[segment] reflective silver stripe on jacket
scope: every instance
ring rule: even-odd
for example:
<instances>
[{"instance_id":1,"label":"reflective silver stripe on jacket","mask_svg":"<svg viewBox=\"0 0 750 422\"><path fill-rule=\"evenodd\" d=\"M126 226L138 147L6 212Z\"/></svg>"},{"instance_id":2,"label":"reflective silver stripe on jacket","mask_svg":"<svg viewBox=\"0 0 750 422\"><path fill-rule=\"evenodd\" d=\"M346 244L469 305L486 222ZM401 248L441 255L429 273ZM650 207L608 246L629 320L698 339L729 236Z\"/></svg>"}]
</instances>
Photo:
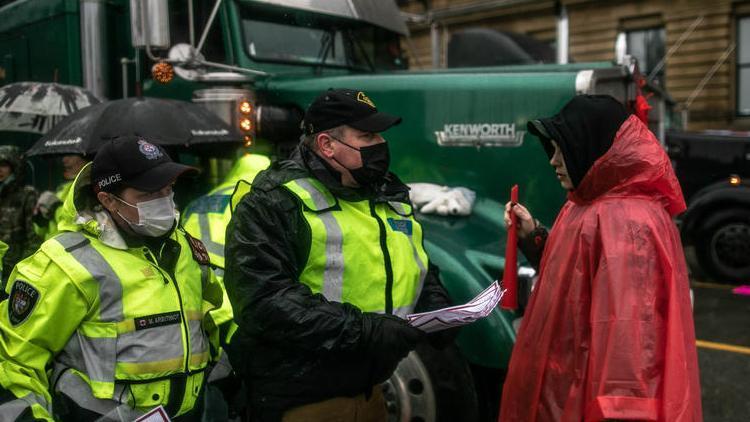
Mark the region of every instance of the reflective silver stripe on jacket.
<instances>
[{"instance_id":1,"label":"reflective silver stripe on jacket","mask_svg":"<svg viewBox=\"0 0 750 422\"><path fill-rule=\"evenodd\" d=\"M341 302L342 300L344 267L343 248L343 234L338 222L330 211L317 214L323 223L326 231L326 264L323 277L323 288L321 292L327 300ZM319 190L306 179L299 179L294 181L303 189L309 193L315 205L321 209L326 208L330 206L323 192Z\"/></svg>"},{"instance_id":2,"label":"reflective silver stripe on jacket","mask_svg":"<svg viewBox=\"0 0 750 422\"><path fill-rule=\"evenodd\" d=\"M427 269L418 252L413 236L408 236L412 247L414 259L419 268L419 282L416 288L413 302L409 305L395 309L394 314L403 317L412 312L421 293L424 283L425 278L427 273Z\"/></svg>"},{"instance_id":3,"label":"reflective silver stripe on jacket","mask_svg":"<svg viewBox=\"0 0 750 422\"><path fill-rule=\"evenodd\" d=\"M413 303L408 305L396 308L393 310L393 314L402 317L412 313L421 292L427 272L426 263L422 261L416 244L415 244L413 235L408 236L412 249L414 259L418 266L420 271L419 274L419 283L416 290ZM407 216L409 213L405 204L398 202L390 201L389 203L400 216ZM414 218L410 219L414 225L418 224Z\"/></svg>"},{"instance_id":4,"label":"reflective silver stripe on jacket","mask_svg":"<svg viewBox=\"0 0 750 422\"><path fill-rule=\"evenodd\" d=\"M396 212L398 214L402 216L407 216L410 214L407 208L406 209L406 204L400 202L394 201L388 201L388 203Z\"/></svg>"},{"instance_id":5,"label":"reflective silver stripe on jacket","mask_svg":"<svg viewBox=\"0 0 750 422\"><path fill-rule=\"evenodd\" d=\"M211 234L211 228L208 216L206 213L198 214L198 220L200 231L201 241L205 246L208 252L223 257L224 255L224 245L213 241Z\"/></svg>"},{"instance_id":6,"label":"reflective silver stripe on jacket","mask_svg":"<svg viewBox=\"0 0 750 422\"><path fill-rule=\"evenodd\" d=\"M47 409L48 412L51 412L44 397L40 395L29 393L23 397L1 404L0 405L0 422L13 422L28 408L29 408L34 404L38 404Z\"/></svg>"},{"instance_id":7,"label":"reflective silver stripe on jacket","mask_svg":"<svg viewBox=\"0 0 750 422\"><path fill-rule=\"evenodd\" d=\"M109 382L114 382L117 351L117 338L94 338L85 336L78 330L76 334L80 347L81 354L83 358L86 373L92 381ZM84 368L78 368L76 369L83 370Z\"/></svg>"},{"instance_id":8,"label":"reflective silver stripe on jacket","mask_svg":"<svg viewBox=\"0 0 750 422\"><path fill-rule=\"evenodd\" d=\"M84 236L77 232L66 232L54 238L97 280L99 285L100 319L106 322L118 322L123 320L122 295L123 289L119 278L112 268L100 253L90 245L90 241Z\"/></svg>"},{"instance_id":9,"label":"reflective silver stripe on jacket","mask_svg":"<svg viewBox=\"0 0 750 422\"><path fill-rule=\"evenodd\" d=\"M196 355L204 353L208 351L208 342L202 328L202 321L198 320L188 320L188 326L190 334L190 338L191 354Z\"/></svg>"},{"instance_id":10,"label":"reflective silver stripe on jacket","mask_svg":"<svg viewBox=\"0 0 750 422\"><path fill-rule=\"evenodd\" d=\"M183 358L182 335L182 328L181 324L171 324L162 326L149 328L120 334L117 339L117 348L116 357L118 362L142 363L155 362L179 358Z\"/></svg>"},{"instance_id":11,"label":"reflective silver stripe on jacket","mask_svg":"<svg viewBox=\"0 0 750 422\"><path fill-rule=\"evenodd\" d=\"M125 384L116 384L113 396L116 400L99 399L93 396L90 386L84 380L74 373L70 371L64 370L56 380L55 385L55 394L63 394L66 396L80 407L101 415L113 414L116 410L118 414L124 413L129 420L135 419L144 413L131 408L127 403L130 398L130 394L126 392L128 386Z\"/></svg>"},{"instance_id":12,"label":"reflective silver stripe on jacket","mask_svg":"<svg viewBox=\"0 0 750 422\"><path fill-rule=\"evenodd\" d=\"M99 288L100 314L100 319L105 322L118 322L123 319L122 298L122 288L121 281L109 264L81 233L74 232L60 234L55 238L77 262L81 265L97 280ZM117 351L117 337L94 338L83 335L79 329L65 347L64 353L69 359L62 358L61 361L72 360L75 368L85 372L92 381L109 382L114 382ZM77 357L82 357L83 362L78 361Z\"/></svg>"}]
</instances>

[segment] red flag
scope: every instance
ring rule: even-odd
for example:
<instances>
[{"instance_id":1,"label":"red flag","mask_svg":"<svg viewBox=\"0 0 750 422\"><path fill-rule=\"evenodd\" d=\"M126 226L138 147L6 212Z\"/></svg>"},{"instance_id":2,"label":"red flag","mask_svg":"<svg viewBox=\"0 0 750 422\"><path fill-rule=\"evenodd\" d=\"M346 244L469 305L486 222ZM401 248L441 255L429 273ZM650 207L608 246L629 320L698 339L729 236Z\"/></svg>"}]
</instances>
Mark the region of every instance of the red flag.
<instances>
[{"instance_id":1,"label":"red flag","mask_svg":"<svg viewBox=\"0 0 750 422\"><path fill-rule=\"evenodd\" d=\"M648 115L649 111L652 107L648 103L646 98L642 95L638 94L636 98L635 105L635 114L644 124L648 125Z\"/></svg>"},{"instance_id":2,"label":"red flag","mask_svg":"<svg viewBox=\"0 0 750 422\"><path fill-rule=\"evenodd\" d=\"M642 93L642 89L647 83L645 78L638 72L636 79L636 96L635 100L633 104L633 113L646 125L648 125L648 117L649 111L653 108L648 104L647 99L654 93L650 93L645 96Z\"/></svg>"},{"instance_id":3,"label":"red flag","mask_svg":"<svg viewBox=\"0 0 750 422\"><path fill-rule=\"evenodd\" d=\"M511 223L507 233L507 237L505 262L505 266L503 275L502 286L506 291L501 300L501 309L514 310L518 309L517 290L517 216L512 209L510 215ZM514 204L518 203L518 185L514 185L511 190L511 203Z\"/></svg>"}]
</instances>

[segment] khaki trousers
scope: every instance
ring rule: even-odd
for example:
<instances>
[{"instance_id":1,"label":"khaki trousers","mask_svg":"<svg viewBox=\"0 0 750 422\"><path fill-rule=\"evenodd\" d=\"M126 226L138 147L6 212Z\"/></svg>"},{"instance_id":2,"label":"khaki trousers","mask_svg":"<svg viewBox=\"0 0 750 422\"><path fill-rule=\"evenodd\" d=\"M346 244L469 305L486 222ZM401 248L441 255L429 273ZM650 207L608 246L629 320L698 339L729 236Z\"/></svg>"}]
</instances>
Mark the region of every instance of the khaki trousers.
<instances>
[{"instance_id":1,"label":"khaki trousers","mask_svg":"<svg viewBox=\"0 0 750 422\"><path fill-rule=\"evenodd\" d=\"M368 401L363 394L353 397L340 397L297 407L285 412L282 418L282 422L387 422L388 417L385 400L380 385L374 387Z\"/></svg>"}]
</instances>

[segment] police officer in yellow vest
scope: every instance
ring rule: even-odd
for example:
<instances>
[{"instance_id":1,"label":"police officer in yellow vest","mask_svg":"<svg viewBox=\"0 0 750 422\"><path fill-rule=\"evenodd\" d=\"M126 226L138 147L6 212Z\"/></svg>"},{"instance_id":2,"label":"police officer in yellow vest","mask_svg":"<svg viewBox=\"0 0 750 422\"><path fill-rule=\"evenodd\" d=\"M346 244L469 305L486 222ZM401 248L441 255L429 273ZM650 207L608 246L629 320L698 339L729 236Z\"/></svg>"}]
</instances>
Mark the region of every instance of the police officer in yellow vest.
<instances>
[{"instance_id":1,"label":"police officer in yellow vest","mask_svg":"<svg viewBox=\"0 0 750 422\"><path fill-rule=\"evenodd\" d=\"M196 199L187 206L181 217L183 227L187 233L201 241L205 246L209 256L212 269L223 286L223 277L225 265L224 252L226 228L232 216L231 197L239 180L251 183L257 174L271 164L269 158L259 154L245 154L235 162L222 183L207 194ZM207 393L211 398L218 388L231 415L242 412L245 400L241 390L241 382L233 372L225 353L221 355L209 379L211 384ZM237 327L232 322L232 308L224 291L224 306L210 312L212 318L220 328L219 340L223 347L229 342Z\"/></svg>"},{"instance_id":2,"label":"police officer in yellow vest","mask_svg":"<svg viewBox=\"0 0 750 422\"><path fill-rule=\"evenodd\" d=\"M182 223L185 230L192 236L200 240L205 245L209 255L211 263L218 278L223 279L225 264L224 250L226 229L231 218L232 213L230 205L230 199L238 182L242 180L251 183L259 172L267 168L270 164L269 158L259 154L245 154L237 160L220 185L213 189L209 193L194 200L186 208L182 216Z\"/></svg>"},{"instance_id":3,"label":"police officer in yellow vest","mask_svg":"<svg viewBox=\"0 0 750 422\"><path fill-rule=\"evenodd\" d=\"M199 420L206 372L211 362L217 330L206 312L221 305L223 291L208 266L206 249L177 226L172 186L178 177L195 169L172 162L163 149L142 138L126 137L103 144L92 164L83 167L63 205L66 216L60 226L62 232L44 243L38 251L15 267L8 284L9 299L0 303L0 420L41 419L71 421L106 420L130 421L160 406L174 420Z\"/></svg>"},{"instance_id":4,"label":"police officer in yellow vest","mask_svg":"<svg viewBox=\"0 0 750 422\"><path fill-rule=\"evenodd\" d=\"M256 177L251 191L239 200L227 232L225 283L239 328L228 349L231 362L248 386L252 421L387 421L387 411L380 384L391 376L398 362L428 336L402 319L409 313L447 306L450 302L423 247L423 232L412 211L407 188L389 169L389 150L381 132L399 123L401 119L378 111L373 102L361 91L338 89L325 92L312 102L303 120L304 138L290 159L276 163Z\"/></svg>"}]
</instances>

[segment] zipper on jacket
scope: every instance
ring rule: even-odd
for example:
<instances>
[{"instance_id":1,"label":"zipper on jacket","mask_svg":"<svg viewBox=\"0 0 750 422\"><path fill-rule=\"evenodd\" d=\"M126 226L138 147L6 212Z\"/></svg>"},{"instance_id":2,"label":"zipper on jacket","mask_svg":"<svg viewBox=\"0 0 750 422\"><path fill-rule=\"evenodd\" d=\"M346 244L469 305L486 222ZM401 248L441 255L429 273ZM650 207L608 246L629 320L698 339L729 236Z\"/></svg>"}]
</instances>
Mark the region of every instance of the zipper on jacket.
<instances>
[{"instance_id":1,"label":"zipper on jacket","mask_svg":"<svg viewBox=\"0 0 750 422\"><path fill-rule=\"evenodd\" d=\"M378 224L380 236L380 245L384 258L384 263L386 275L385 298L385 314L393 314L393 301L392 297L393 279L393 273L390 255L387 247L386 230L385 225L381 218L377 215L374 202L371 199L369 202L371 214Z\"/></svg>"},{"instance_id":2,"label":"zipper on jacket","mask_svg":"<svg viewBox=\"0 0 750 422\"><path fill-rule=\"evenodd\" d=\"M175 278L171 276L158 265L158 262L152 252L147 248L143 248L145 249L150 260L156 268L167 280L166 285L170 281L172 282L175 288L178 298L179 305L184 336L186 345L185 356L185 373L189 373L190 347L190 335L187 318L184 310L182 298L180 290Z\"/></svg>"}]
</instances>

